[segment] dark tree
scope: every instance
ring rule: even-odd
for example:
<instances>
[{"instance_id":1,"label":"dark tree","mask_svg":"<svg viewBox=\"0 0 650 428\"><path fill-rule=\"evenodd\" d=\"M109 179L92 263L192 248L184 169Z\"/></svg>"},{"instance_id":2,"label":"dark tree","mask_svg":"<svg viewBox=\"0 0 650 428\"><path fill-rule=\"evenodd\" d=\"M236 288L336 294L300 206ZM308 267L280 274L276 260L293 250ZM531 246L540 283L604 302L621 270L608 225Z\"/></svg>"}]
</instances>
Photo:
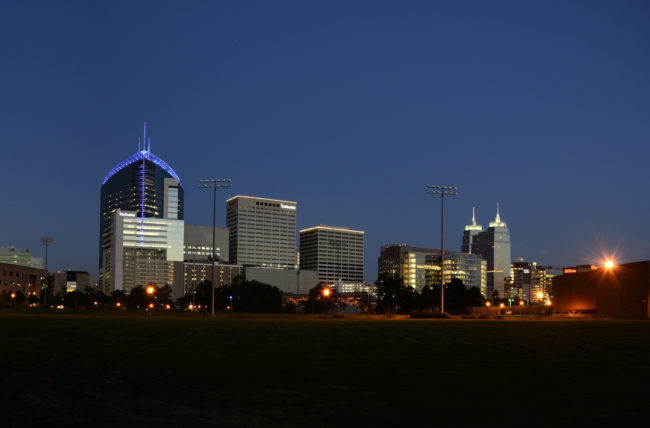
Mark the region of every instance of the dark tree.
<instances>
[{"instance_id":1,"label":"dark tree","mask_svg":"<svg viewBox=\"0 0 650 428\"><path fill-rule=\"evenodd\" d=\"M111 295L110 300L111 306L113 307L117 307L118 303L122 306L120 307L126 307L127 301L128 298L126 293L122 290L114 290Z\"/></svg>"},{"instance_id":2,"label":"dark tree","mask_svg":"<svg viewBox=\"0 0 650 428\"><path fill-rule=\"evenodd\" d=\"M377 311L391 314L396 313L410 313L417 305L419 295L413 288L404 285L402 278L392 275L381 274L375 283L376 287L377 301Z\"/></svg>"},{"instance_id":3,"label":"dark tree","mask_svg":"<svg viewBox=\"0 0 650 428\"><path fill-rule=\"evenodd\" d=\"M311 313L328 313L335 307L338 302L338 295L336 291L336 288L325 282L319 282L317 286L310 289L309 296L305 304L306 310Z\"/></svg>"}]
</instances>

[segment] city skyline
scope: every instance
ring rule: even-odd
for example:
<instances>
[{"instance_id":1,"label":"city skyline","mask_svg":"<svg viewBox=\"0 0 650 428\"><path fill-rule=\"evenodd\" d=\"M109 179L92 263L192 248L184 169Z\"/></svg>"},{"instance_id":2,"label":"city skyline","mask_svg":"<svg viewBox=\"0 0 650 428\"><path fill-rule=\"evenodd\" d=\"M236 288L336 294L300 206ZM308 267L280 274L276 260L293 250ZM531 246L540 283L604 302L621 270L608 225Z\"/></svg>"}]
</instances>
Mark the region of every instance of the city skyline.
<instances>
[{"instance_id":1,"label":"city skyline","mask_svg":"<svg viewBox=\"0 0 650 428\"><path fill-rule=\"evenodd\" d=\"M512 256L548 265L567 266L601 261L603 255L615 252L622 263L650 258L650 233L644 225L650 202L646 197L650 102L648 4L638 3L577 2L559 11L549 6L516 4L498 11L482 3L423 5L397 10L383 1L370 10L360 5L321 7L297 5L287 8L259 4L260 15L239 5L211 5L208 12L193 6L181 9L161 5L153 15L146 6L117 3L113 9L80 4L74 15L64 8L43 5L42 14L16 3L0 21L10 43L3 110L0 138L9 161L1 173L8 185L9 209L3 210L1 245L30 249L35 257L44 256L38 237L56 237L50 248L50 269L88 270L96 277L98 191L104 176L118 162L135 152L143 120L150 122L151 150L173 165L186 187L186 223L211 225L211 199L194 186L206 175L232 177L235 188L218 196L217 225L225 225L225 200L237 194L298 201L297 230L319 224L334 224L366 231L365 280L373 283L380 246L398 242L435 249L439 244L439 202L422 191L425 182L437 182L458 186L461 194L445 205L446 249L458 251L472 205L477 207L477 220L486 225L498 201L512 233Z\"/></svg>"}]
</instances>

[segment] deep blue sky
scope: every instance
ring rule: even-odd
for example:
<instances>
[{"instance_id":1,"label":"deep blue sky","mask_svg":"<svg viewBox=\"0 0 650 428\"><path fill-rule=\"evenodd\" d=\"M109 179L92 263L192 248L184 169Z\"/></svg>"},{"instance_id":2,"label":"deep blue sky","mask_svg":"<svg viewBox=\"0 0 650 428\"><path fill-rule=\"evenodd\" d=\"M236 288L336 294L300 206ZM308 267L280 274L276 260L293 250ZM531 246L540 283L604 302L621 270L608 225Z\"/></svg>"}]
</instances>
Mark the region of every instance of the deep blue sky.
<instances>
[{"instance_id":1,"label":"deep blue sky","mask_svg":"<svg viewBox=\"0 0 650 428\"><path fill-rule=\"evenodd\" d=\"M40 235L55 236L49 267L88 270L96 274L100 182L114 165L136 151L143 120L148 120L153 152L171 164L184 183L187 223L211 223L211 195L196 188L198 178L232 177L233 190L220 194L217 224L225 225L225 198L239 194L298 200L298 228L324 223L366 230L366 280L374 282L380 245L399 242L439 248L439 198L424 194L424 183L460 186L460 196L446 201L447 249L460 249L461 234L475 204L482 225L493 219L497 201L512 233L512 255L545 264L566 265L596 261L602 252L617 250L620 262L650 259L650 173L650 3L646 1L331 1L184 2L4 2L0 22L2 45L0 115L2 206L0 210L0 244L26 247L41 256Z\"/></svg>"}]
</instances>

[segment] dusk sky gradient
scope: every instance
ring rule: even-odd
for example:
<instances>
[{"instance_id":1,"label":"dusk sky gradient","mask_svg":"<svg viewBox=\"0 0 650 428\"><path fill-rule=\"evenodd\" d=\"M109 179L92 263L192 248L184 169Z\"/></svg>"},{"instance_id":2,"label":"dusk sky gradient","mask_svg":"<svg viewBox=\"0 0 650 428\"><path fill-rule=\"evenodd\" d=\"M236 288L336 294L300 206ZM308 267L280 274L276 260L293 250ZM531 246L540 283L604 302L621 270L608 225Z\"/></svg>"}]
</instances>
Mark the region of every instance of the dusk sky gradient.
<instances>
[{"instance_id":1,"label":"dusk sky gradient","mask_svg":"<svg viewBox=\"0 0 650 428\"><path fill-rule=\"evenodd\" d=\"M148 121L152 152L170 164L180 177L185 190L185 221L190 224L212 224L212 194L197 188L199 178L233 178L233 189L218 193L217 225L225 226L225 200L237 194L296 200L299 229L322 223L366 230L366 281L375 281L380 245L395 243L440 248L440 198L425 194L424 184L458 185L460 195L445 200L446 248L460 251L462 231L476 205L478 222L485 227L494 218L497 201L511 230L512 256L561 267L599 261L603 252L618 251L617 260L627 262L650 259L650 145L650 1L582 1L398 1L66 2L4 2L0 22L2 47L0 126L2 199L0 244L28 248L41 257L40 235L57 238L50 252L50 269L87 270L97 276L100 187L108 170L136 151L144 120Z\"/></svg>"}]
</instances>

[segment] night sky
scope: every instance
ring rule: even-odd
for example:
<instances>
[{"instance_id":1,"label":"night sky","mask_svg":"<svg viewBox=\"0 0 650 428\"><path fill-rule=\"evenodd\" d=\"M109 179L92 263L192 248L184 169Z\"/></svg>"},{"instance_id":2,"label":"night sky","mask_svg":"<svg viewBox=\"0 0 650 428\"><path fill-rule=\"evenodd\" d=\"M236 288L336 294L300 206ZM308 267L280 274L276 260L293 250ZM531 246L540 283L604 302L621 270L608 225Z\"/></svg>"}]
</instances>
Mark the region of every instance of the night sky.
<instances>
[{"instance_id":1,"label":"night sky","mask_svg":"<svg viewBox=\"0 0 650 428\"><path fill-rule=\"evenodd\" d=\"M438 248L440 240L440 198L425 194L424 184L458 185L460 196L446 199L446 248L460 251L462 231L476 205L478 221L485 227L494 218L497 201L511 230L512 256L559 266L601 261L603 253L616 252L619 263L650 259L650 173L650 3L646 1L330 1L135 2L3 2L0 24L2 44L0 114L2 205L0 212L0 244L28 248L41 257L40 235L57 238L50 252L50 268L97 271L100 185L111 167L135 152L145 119L153 153L169 163L179 175L185 190L185 222L211 225L212 194L196 187L200 178L233 178L233 188L218 194L217 225L225 226L225 199L238 194L297 200L299 229L322 223L366 230L366 281L375 281L380 245L392 243Z\"/></svg>"}]
</instances>

